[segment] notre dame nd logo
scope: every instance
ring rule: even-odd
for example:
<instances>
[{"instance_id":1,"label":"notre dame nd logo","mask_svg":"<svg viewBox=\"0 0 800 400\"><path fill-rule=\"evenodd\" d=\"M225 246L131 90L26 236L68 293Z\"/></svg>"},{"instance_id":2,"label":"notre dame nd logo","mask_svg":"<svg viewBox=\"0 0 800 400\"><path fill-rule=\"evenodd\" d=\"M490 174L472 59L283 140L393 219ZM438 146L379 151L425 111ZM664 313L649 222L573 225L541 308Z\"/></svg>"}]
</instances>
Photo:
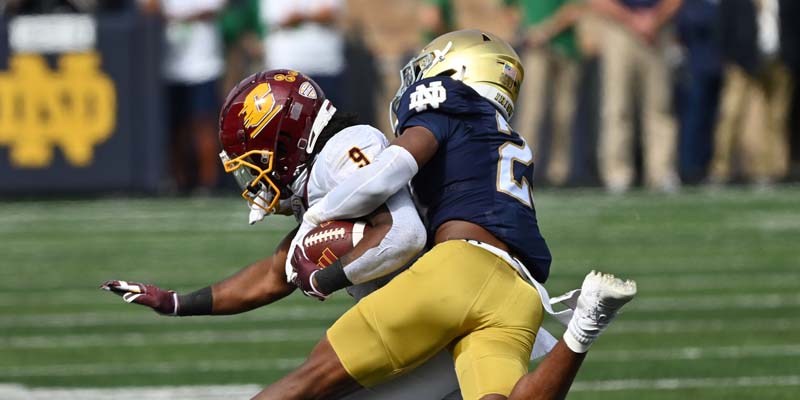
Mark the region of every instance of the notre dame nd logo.
<instances>
[{"instance_id":1,"label":"notre dame nd logo","mask_svg":"<svg viewBox=\"0 0 800 400\"><path fill-rule=\"evenodd\" d=\"M434 81L428 86L421 84L415 87L415 91L410 94L410 98L409 109L414 109L418 112L425 111L429 105L433 109L437 109L442 102L446 101L447 96L446 89L442 86L442 82L438 81Z\"/></svg>"},{"instance_id":2,"label":"notre dame nd logo","mask_svg":"<svg viewBox=\"0 0 800 400\"><path fill-rule=\"evenodd\" d=\"M22 168L44 168L52 163L54 147L60 147L68 163L76 167L87 167L93 160L94 146L108 139L115 127L116 115L116 91L110 78L99 69L101 59L97 53L66 54L60 57L57 71L50 70L42 56L31 54L18 54L11 57L9 71L0 73L0 146L10 147L10 161L12 166Z\"/></svg>"}]
</instances>

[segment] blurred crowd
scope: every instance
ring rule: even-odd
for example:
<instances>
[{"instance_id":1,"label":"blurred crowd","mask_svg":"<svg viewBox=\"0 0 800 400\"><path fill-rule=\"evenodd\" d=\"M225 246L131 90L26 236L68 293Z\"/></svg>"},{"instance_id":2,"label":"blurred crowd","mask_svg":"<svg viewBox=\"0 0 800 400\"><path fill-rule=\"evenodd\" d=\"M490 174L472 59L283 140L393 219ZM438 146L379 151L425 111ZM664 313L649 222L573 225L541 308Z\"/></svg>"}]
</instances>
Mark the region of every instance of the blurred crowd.
<instances>
[{"instance_id":1,"label":"blurred crowd","mask_svg":"<svg viewBox=\"0 0 800 400\"><path fill-rule=\"evenodd\" d=\"M527 71L521 109L514 126L538 149L538 165L545 180L552 185L600 182L609 192L625 192L637 183L655 191L674 192L684 184L704 184L714 187L734 182L747 182L762 190L791 176L791 144L799 141L797 90L793 87L800 70L800 33L794 22L800 20L800 2L786 0L507 0L521 15L517 41Z\"/></svg>"},{"instance_id":2,"label":"blurred crowd","mask_svg":"<svg viewBox=\"0 0 800 400\"><path fill-rule=\"evenodd\" d=\"M464 28L486 29L509 40L520 53L526 72L520 100L512 124L534 148L539 185L566 186L599 185L616 194L640 185L653 191L674 192L686 184L716 186L744 182L762 190L784 180L797 180L800 157L800 104L795 83L800 77L800 33L794 22L800 22L800 2L794 0L423 0L413 1L363 0L5 0L3 14L59 12L135 12L164 22L163 75L170 119L172 190L191 192L209 192L220 186L220 164L217 158L216 119L224 95L239 79L259 69L292 68L312 76L339 109L360 113L364 122L376 125L389 134L387 107L398 84L398 71L427 41L444 32Z\"/></svg>"}]
</instances>

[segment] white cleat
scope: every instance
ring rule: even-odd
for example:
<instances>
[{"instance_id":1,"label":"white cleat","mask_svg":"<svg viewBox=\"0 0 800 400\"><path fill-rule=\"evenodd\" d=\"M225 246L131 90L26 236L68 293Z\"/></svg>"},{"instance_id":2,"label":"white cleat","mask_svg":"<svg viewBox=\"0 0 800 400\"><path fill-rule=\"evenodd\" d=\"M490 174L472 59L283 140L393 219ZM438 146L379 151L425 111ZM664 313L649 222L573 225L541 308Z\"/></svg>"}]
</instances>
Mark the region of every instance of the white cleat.
<instances>
[{"instance_id":1,"label":"white cleat","mask_svg":"<svg viewBox=\"0 0 800 400\"><path fill-rule=\"evenodd\" d=\"M611 274L600 273L592 270L584 279L573 316L569 322L564 337L566 345L573 351L577 353L584 353L607 327L614 318L619 310L634 297L637 291L636 281L620 279Z\"/></svg>"}]
</instances>

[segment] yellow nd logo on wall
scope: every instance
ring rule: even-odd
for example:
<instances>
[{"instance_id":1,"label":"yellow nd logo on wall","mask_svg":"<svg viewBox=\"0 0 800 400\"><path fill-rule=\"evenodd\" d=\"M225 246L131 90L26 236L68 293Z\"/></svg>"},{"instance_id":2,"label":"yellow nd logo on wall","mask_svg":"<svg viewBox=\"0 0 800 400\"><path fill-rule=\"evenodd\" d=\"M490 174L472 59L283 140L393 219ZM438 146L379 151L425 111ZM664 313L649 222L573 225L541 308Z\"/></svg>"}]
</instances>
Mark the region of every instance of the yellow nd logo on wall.
<instances>
[{"instance_id":1,"label":"yellow nd logo on wall","mask_svg":"<svg viewBox=\"0 0 800 400\"><path fill-rule=\"evenodd\" d=\"M77 167L89 166L94 158L94 146L108 139L115 128L116 120L116 90L111 80L100 68L100 55L94 52L60 55L57 70L51 70L42 56L34 54L16 54L9 59L9 71L0 71L0 146L8 147L11 166L19 168L45 168L51 165L55 147L59 147L70 165Z\"/></svg>"}]
</instances>

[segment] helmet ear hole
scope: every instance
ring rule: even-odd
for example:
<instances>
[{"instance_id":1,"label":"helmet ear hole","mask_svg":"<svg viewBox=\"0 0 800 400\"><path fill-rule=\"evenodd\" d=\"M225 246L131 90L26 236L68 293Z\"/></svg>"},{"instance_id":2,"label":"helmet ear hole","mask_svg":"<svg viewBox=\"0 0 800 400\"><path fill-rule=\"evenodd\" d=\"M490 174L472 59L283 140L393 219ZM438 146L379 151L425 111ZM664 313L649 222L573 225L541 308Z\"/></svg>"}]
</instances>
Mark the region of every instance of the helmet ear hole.
<instances>
[{"instance_id":1,"label":"helmet ear hole","mask_svg":"<svg viewBox=\"0 0 800 400\"><path fill-rule=\"evenodd\" d=\"M458 72L454 69L447 69L437 74L436 76L443 76L450 77L456 74Z\"/></svg>"},{"instance_id":2,"label":"helmet ear hole","mask_svg":"<svg viewBox=\"0 0 800 400\"><path fill-rule=\"evenodd\" d=\"M278 140L278 143L275 149L275 154L277 159L281 159L285 157L289 154L289 150L287 146L286 147L286 142L282 140Z\"/></svg>"},{"instance_id":3,"label":"helmet ear hole","mask_svg":"<svg viewBox=\"0 0 800 400\"><path fill-rule=\"evenodd\" d=\"M489 36L484 33L482 33L482 37L484 42L492 41L492 40Z\"/></svg>"},{"instance_id":4,"label":"helmet ear hole","mask_svg":"<svg viewBox=\"0 0 800 400\"><path fill-rule=\"evenodd\" d=\"M291 136L288 132L280 131L278 135L276 146L276 153L277 159L285 158L289 153L289 149L287 145L291 140Z\"/></svg>"}]
</instances>

